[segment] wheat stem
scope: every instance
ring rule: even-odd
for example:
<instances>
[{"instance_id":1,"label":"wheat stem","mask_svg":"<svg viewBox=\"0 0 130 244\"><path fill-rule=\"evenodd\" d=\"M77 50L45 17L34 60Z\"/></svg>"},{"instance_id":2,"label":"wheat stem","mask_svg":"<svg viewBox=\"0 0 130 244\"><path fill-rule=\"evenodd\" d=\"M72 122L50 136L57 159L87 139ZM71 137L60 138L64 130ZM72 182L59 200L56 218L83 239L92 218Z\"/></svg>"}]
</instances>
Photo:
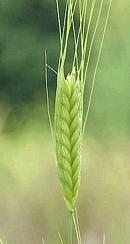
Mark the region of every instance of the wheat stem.
<instances>
[{"instance_id":1,"label":"wheat stem","mask_svg":"<svg viewBox=\"0 0 130 244\"><path fill-rule=\"evenodd\" d=\"M72 211L68 211L68 244L72 244L73 240L73 212Z\"/></svg>"},{"instance_id":2,"label":"wheat stem","mask_svg":"<svg viewBox=\"0 0 130 244\"><path fill-rule=\"evenodd\" d=\"M42 244L45 244L45 242L43 238L42 239Z\"/></svg>"},{"instance_id":3,"label":"wheat stem","mask_svg":"<svg viewBox=\"0 0 130 244\"><path fill-rule=\"evenodd\" d=\"M104 232L103 234L103 244L107 243L106 242L106 236Z\"/></svg>"}]
</instances>

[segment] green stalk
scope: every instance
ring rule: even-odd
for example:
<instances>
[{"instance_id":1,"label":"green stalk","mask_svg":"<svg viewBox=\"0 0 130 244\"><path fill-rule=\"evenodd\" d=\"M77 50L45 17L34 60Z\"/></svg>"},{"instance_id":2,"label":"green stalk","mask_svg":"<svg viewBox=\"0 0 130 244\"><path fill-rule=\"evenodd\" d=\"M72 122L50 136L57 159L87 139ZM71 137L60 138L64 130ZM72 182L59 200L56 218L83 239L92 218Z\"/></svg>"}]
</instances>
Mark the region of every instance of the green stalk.
<instances>
[{"instance_id":1,"label":"green stalk","mask_svg":"<svg viewBox=\"0 0 130 244\"><path fill-rule=\"evenodd\" d=\"M68 244L72 244L73 242L73 212L72 211L68 211Z\"/></svg>"},{"instance_id":2,"label":"green stalk","mask_svg":"<svg viewBox=\"0 0 130 244\"><path fill-rule=\"evenodd\" d=\"M65 14L63 24L63 31L61 25L59 9L59 0L56 0L60 37L60 43L61 47L58 66L57 83L55 110L55 137L56 151L57 165L59 180L68 211L68 239L67 244L73 244L73 212L75 208L75 204L77 197L80 183L81 153L82 141L89 112L94 88L96 75L101 53L108 20L112 0L110 0L106 19L98 55L93 77L88 104L87 110L84 115L84 91L93 44L102 11L104 0L101 1L96 23L90 44L89 52L87 57L88 39L96 3L96 0L91 1L90 13L87 30L86 31L87 9L87 0L80 1L76 0L66 0ZM75 47L73 60L70 73L65 76L65 65L67 57L69 37L71 33L71 29L74 37L74 45ZM78 34L76 31L74 18L75 10L79 1L79 13L80 17ZM75 222L77 230L77 238L80 244L81 242L81 238L79 229L78 218L77 219L77 223ZM48 110L50 124L51 126L49 105ZM81 51L81 58L78 58L78 55ZM48 91L46 88L47 98L48 103ZM80 4L81 1L83 5Z\"/></svg>"}]
</instances>

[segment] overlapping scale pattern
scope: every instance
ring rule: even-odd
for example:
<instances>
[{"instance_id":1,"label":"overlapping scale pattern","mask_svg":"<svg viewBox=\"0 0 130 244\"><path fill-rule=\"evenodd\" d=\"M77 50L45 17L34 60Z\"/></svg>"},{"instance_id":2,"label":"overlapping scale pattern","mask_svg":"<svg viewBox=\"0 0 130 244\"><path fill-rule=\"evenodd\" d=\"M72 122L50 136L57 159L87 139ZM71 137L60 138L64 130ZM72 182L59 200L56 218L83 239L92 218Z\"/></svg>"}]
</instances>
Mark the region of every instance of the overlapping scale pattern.
<instances>
[{"instance_id":1,"label":"overlapping scale pattern","mask_svg":"<svg viewBox=\"0 0 130 244\"><path fill-rule=\"evenodd\" d=\"M70 211L73 211L77 195L80 182L80 175L81 153L81 144L82 122L82 98L81 87L80 83L76 79L76 73L74 68L71 73L65 80L63 76L57 89L56 99L55 118L56 116L55 124L56 146L57 162L58 172L59 178L64 196L67 206Z\"/></svg>"}]
</instances>

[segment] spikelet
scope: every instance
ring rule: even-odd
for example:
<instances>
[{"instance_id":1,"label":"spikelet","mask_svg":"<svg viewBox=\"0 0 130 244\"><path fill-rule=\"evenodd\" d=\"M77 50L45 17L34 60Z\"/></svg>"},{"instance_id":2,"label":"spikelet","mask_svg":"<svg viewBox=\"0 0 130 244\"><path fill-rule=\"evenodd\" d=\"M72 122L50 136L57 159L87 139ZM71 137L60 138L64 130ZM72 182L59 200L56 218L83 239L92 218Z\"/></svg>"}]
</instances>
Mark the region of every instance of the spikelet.
<instances>
[{"instance_id":1,"label":"spikelet","mask_svg":"<svg viewBox=\"0 0 130 244\"><path fill-rule=\"evenodd\" d=\"M61 71L58 81L57 89L56 93L55 116L55 126L56 148L57 164L59 179L62 189L65 201L66 201L67 207L69 211L73 211L75 202L78 192L80 181L80 173L81 151L81 144L82 122L82 106L83 102L80 82L76 78L76 72L74 67L72 73L65 79L63 71L62 73Z\"/></svg>"}]
</instances>

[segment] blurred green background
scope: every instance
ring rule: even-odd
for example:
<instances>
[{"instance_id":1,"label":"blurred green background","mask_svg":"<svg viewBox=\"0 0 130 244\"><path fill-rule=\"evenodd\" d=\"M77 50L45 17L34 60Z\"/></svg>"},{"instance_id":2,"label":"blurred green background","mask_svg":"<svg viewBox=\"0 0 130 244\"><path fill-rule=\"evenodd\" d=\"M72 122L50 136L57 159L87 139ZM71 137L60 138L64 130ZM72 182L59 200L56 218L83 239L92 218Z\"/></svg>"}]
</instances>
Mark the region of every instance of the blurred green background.
<instances>
[{"instance_id":1,"label":"blurred green background","mask_svg":"<svg viewBox=\"0 0 130 244\"><path fill-rule=\"evenodd\" d=\"M48 244L55 244L59 243L57 232L60 231L64 239L66 234L66 213L65 206L59 186L57 178L56 165L54 157L54 150L47 115L45 93L44 50L47 50L49 65L56 70L57 66L59 50L58 30L55 0L0 0L0 7L0 237L5 244L25 244L42 243L42 236ZM84 140L82 162L82 181L77 205L80 221L83 243L92 244L102 243L102 233L106 232L106 244L130 244L130 238L130 116L130 22L129 13L130 5L129 0L122 1L114 0L113 3L101 58L96 80L96 84ZM52 118L54 113L53 108L56 83L56 75L48 69L48 80ZM98 51L101 29L99 28L94 46L89 74L88 91L91 83L91 75L93 71L93 62ZM61 1L61 14L63 17L63 7L65 1ZM102 19L105 19L106 0ZM86 106L88 100L86 92ZM93 26L90 31L92 34Z\"/></svg>"}]
</instances>

